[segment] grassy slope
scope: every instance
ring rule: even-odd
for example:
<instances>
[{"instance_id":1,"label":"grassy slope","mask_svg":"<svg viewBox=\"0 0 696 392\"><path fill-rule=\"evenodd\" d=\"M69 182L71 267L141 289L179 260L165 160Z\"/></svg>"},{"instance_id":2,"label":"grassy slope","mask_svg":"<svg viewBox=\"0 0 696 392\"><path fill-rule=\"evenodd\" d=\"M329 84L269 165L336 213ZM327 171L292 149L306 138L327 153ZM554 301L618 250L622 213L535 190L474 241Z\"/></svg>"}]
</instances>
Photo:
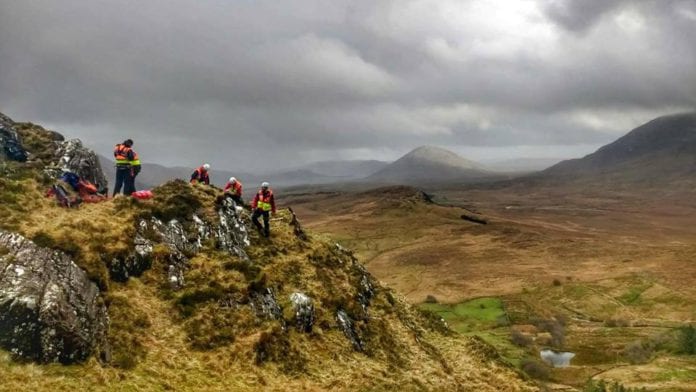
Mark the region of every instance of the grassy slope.
<instances>
[{"instance_id":1,"label":"grassy slope","mask_svg":"<svg viewBox=\"0 0 696 392\"><path fill-rule=\"evenodd\" d=\"M3 165L0 180L0 208L3 218L0 228L16 231L42 244L67 251L103 289L111 320L109 337L113 347L114 364L105 367L94 360L74 366L24 364L12 361L6 353L0 354L0 390L288 390L392 390L533 390L515 372L499 361L490 347L474 339L443 334L437 323L406 304L390 290L379 288L370 308L371 321L357 321L356 326L363 334L369 349L364 353L356 352L337 327L334 315L337 308L344 308L351 314L359 314L355 300L356 276L349 259L319 236L306 243L294 237L287 212L281 212L273 225L274 236L270 242L253 234L249 254L255 264L251 268L209 247L191 260L184 291L172 292L166 286L165 264L159 258L162 249L156 248L153 267L142 276L123 283L109 282L105 262L131 248L134 217L148 214L173 215L184 221L194 199L202 204L199 215L211 216L215 190L178 183L171 183L155 191L158 195L152 202L120 199L70 210L58 207L43 195L44 183L39 170L25 166ZM291 330L281 333L276 320L260 320L251 314L248 306L220 307L221 295L246 294L252 285L273 287L290 320L288 294L300 290L313 297L317 311L316 327L310 335ZM260 351L268 358L259 363Z\"/></svg>"}]
</instances>

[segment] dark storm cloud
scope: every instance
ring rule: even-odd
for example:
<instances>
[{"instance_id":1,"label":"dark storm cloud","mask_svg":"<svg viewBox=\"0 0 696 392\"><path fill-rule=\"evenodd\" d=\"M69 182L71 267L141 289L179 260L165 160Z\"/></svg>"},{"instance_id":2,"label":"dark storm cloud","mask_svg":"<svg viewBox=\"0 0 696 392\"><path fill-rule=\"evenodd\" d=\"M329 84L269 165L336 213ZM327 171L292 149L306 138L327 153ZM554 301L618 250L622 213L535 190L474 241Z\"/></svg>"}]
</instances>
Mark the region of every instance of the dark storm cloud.
<instances>
[{"instance_id":1,"label":"dark storm cloud","mask_svg":"<svg viewBox=\"0 0 696 392\"><path fill-rule=\"evenodd\" d=\"M696 106L696 0L643 1L550 0L526 1L301 1L284 4L276 1L114 1L0 0L0 109L13 117L44 123L72 136L78 136L107 154L111 145L127 136L134 137L144 157L168 164L191 165L206 159L218 166L249 165L261 168L316 159L361 157L390 158L420 144L511 148L520 145L598 145L659 114Z\"/></svg>"}]
</instances>

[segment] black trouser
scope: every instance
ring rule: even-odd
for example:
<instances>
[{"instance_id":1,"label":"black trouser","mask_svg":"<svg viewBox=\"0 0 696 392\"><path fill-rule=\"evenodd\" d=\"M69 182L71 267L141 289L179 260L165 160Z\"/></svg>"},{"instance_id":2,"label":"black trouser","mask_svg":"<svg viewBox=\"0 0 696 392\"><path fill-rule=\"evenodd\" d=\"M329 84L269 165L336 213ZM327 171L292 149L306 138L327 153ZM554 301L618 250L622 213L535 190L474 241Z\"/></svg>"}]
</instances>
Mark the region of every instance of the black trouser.
<instances>
[{"instance_id":1,"label":"black trouser","mask_svg":"<svg viewBox=\"0 0 696 392\"><path fill-rule=\"evenodd\" d=\"M232 194L230 196L236 204L237 205L241 207L244 207L244 202L241 196L240 195Z\"/></svg>"},{"instance_id":2,"label":"black trouser","mask_svg":"<svg viewBox=\"0 0 696 392\"><path fill-rule=\"evenodd\" d=\"M124 193L127 195L131 195L132 193L136 191L135 184L135 179L141 170L141 165L136 165L138 166L132 166L131 168L131 172L126 182L125 187Z\"/></svg>"},{"instance_id":3,"label":"black trouser","mask_svg":"<svg viewBox=\"0 0 696 392\"><path fill-rule=\"evenodd\" d=\"M270 228L269 224L270 212L262 210L257 208L254 211L251 218L253 223L259 231L263 230L264 236L268 237L270 233ZM264 225L263 229L258 219L261 216L263 216Z\"/></svg>"},{"instance_id":4,"label":"black trouser","mask_svg":"<svg viewBox=\"0 0 696 392\"><path fill-rule=\"evenodd\" d=\"M124 191L128 191L128 182L131 175L131 165L116 165L116 175L115 186L112 197L117 194L121 193L121 189L123 186Z\"/></svg>"}]
</instances>

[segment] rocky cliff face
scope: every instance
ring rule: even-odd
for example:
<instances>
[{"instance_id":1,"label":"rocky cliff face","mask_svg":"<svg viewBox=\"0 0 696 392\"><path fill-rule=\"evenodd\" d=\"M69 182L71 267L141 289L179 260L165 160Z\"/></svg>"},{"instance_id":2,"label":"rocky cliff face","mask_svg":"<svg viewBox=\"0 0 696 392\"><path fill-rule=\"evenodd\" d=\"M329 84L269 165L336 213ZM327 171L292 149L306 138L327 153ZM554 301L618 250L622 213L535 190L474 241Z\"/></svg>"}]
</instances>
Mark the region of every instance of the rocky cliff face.
<instances>
[{"instance_id":1,"label":"rocky cliff face","mask_svg":"<svg viewBox=\"0 0 696 392\"><path fill-rule=\"evenodd\" d=\"M17 356L43 362L71 363L84 360L100 349L107 354L106 337L108 318L96 285L89 281L85 273L67 256L61 252L39 247L20 235L0 231L0 285L0 345Z\"/></svg>"}]
</instances>

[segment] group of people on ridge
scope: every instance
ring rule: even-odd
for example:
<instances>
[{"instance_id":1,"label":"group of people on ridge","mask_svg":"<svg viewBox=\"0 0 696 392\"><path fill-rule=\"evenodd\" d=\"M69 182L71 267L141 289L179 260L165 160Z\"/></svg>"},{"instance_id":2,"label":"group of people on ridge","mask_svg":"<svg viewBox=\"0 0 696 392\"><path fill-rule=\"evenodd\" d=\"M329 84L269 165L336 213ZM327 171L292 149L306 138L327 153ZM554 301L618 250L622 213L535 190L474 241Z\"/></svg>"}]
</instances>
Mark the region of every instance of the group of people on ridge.
<instances>
[{"instance_id":1,"label":"group of people on ridge","mask_svg":"<svg viewBox=\"0 0 696 392\"><path fill-rule=\"evenodd\" d=\"M135 179L141 170L141 163L137 154L132 147L134 143L130 138L117 145L114 150L116 169L115 187L113 193L113 197L120 193L122 188L125 195L132 195L135 191ZM251 203L252 214L251 218L254 225L265 237L270 237L270 214L276 214L276 207L274 195L268 182L263 182L259 190L254 197ZM244 206L244 202L242 198L242 183L234 177L230 177L223 190L225 196L233 199L235 203ZM199 167L191 174L190 183L210 185L210 165L206 163ZM259 221L259 218L263 218L263 227Z\"/></svg>"}]
</instances>

